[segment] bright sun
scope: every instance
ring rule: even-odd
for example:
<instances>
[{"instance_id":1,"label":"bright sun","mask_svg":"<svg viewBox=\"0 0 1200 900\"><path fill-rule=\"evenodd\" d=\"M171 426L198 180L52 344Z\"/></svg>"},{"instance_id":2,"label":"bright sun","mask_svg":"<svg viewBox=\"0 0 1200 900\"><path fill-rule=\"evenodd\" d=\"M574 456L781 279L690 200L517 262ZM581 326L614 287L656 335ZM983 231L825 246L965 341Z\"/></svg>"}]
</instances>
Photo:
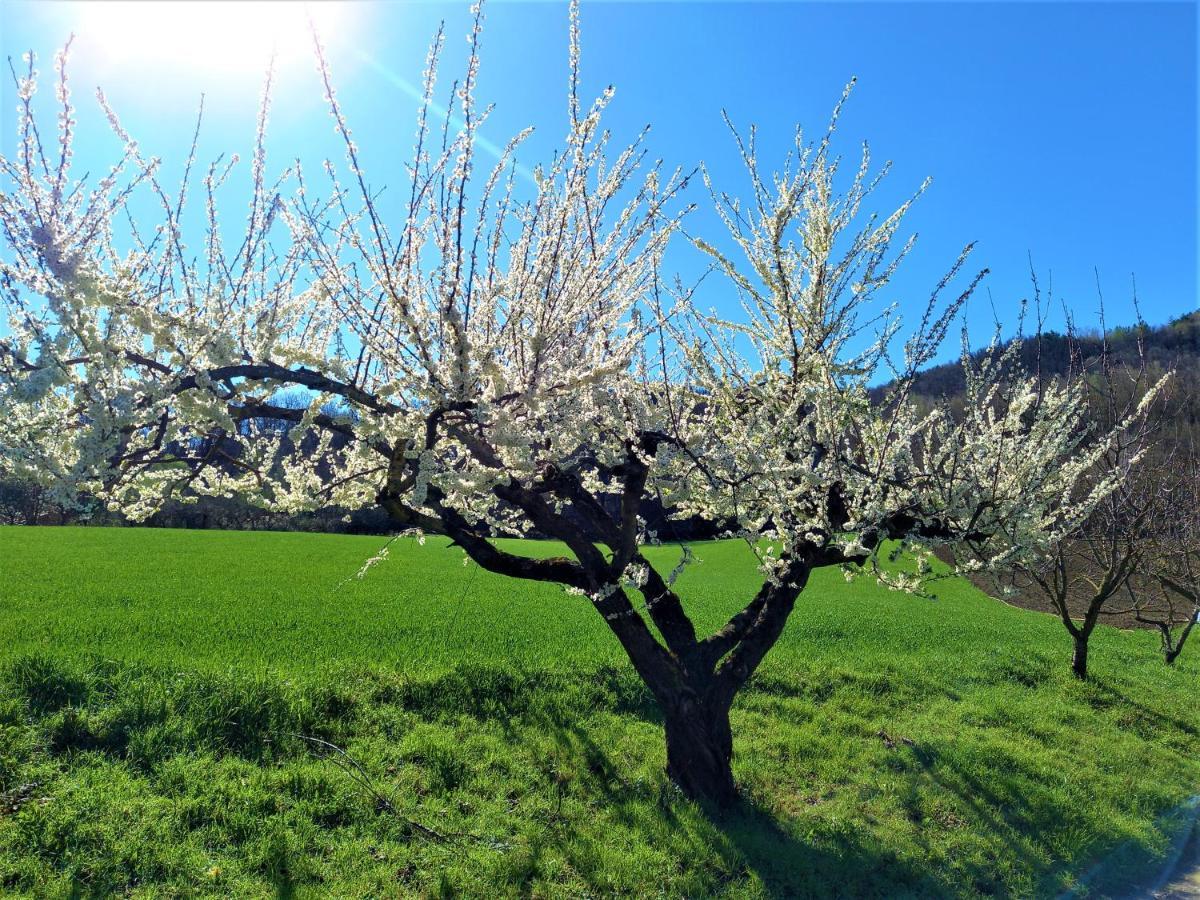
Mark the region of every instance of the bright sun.
<instances>
[{"instance_id":1,"label":"bright sun","mask_svg":"<svg viewBox=\"0 0 1200 900\"><path fill-rule=\"evenodd\" d=\"M162 64L172 68L187 67L241 77L263 73L274 49L277 70L313 63L312 44L309 28L310 18L324 41L330 41L343 31L353 3L259 2L188 2L164 3L130 2L99 2L79 5L78 38L112 63Z\"/></svg>"}]
</instances>

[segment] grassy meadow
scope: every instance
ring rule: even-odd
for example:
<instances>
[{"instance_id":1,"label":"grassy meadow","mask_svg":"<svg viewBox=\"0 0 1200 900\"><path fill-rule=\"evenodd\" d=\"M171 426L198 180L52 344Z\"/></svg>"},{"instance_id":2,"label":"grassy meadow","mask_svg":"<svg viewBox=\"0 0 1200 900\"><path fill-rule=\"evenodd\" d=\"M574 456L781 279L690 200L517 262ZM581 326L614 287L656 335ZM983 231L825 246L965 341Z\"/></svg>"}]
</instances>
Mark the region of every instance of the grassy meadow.
<instances>
[{"instance_id":1,"label":"grassy meadow","mask_svg":"<svg viewBox=\"0 0 1200 900\"><path fill-rule=\"evenodd\" d=\"M779 643L734 707L735 772L746 798L740 810L716 820L682 798L665 778L661 726L652 703L588 600L483 573L443 540L393 542L388 557L359 579L354 575L386 542L380 537L128 529L0 527L0 894L19 896L623 896L831 897L1112 895L1160 860L1173 836L1169 812L1200 789L1200 653L1185 652L1174 670L1163 666L1154 634L1100 628L1092 641L1093 682L1078 684L1069 673L1070 642L1057 620L997 603L961 580L939 582L936 601L904 596L829 569L814 576ZM757 589L754 560L743 544L695 544L700 561L681 577L681 593L700 630L715 629ZM558 553L554 544L512 542L521 553ZM651 561L670 570L680 550L663 546Z\"/></svg>"}]
</instances>

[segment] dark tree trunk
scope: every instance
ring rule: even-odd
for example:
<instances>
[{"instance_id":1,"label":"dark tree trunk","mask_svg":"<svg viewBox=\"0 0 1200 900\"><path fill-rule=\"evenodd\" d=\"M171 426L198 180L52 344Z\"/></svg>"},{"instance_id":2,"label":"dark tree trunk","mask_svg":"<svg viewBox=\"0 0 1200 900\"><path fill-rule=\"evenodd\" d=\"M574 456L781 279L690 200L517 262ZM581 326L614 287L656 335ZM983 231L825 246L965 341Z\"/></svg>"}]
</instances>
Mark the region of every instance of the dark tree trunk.
<instances>
[{"instance_id":1,"label":"dark tree trunk","mask_svg":"<svg viewBox=\"0 0 1200 900\"><path fill-rule=\"evenodd\" d=\"M668 775L684 794L697 801L708 802L720 808L726 808L736 803L737 793L731 768L732 740L728 706L718 701L702 700L690 692L664 705Z\"/></svg>"},{"instance_id":2,"label":"dark tree trunk","mask_svg":"<svg viewBox=\"0 0 1200 900\"><path fill-rule=\"evenodd\" d=\"M1167 665L1172 665L1183 649L1197 622L1200 617L1200 610L1193 609L1190 618L1178 637L1166 658Z\"/></svg>"},{"instance_id":3,"label":"dark tree trunk","mask_svg":"<svg viewBox=\"0 0 1200 900\"><path fill-rule=\"evenodd\" d=\"M1195 625L1200 612L1193 611L1192 616L1176 638L1172 631L1172 621L1169 615L1165 621L1147 620L1138 616L1138 621L1154 624L1159 630L1161 638L1161 646L1165 663L1169 666L1173 666Z\"/></svg>"},{"instance_id":4,"label":"dark tree trunk","mask_svg":"<svg viewBox=\"0 0 1200 900\"><path fill-rule=\"evenodd\" d=\"M1081 633L1074 636L1074 652L1072 662L1072 671L1079 680L1088 680L1088 649L1089 633Z\"/></svg>"}]
</instances>

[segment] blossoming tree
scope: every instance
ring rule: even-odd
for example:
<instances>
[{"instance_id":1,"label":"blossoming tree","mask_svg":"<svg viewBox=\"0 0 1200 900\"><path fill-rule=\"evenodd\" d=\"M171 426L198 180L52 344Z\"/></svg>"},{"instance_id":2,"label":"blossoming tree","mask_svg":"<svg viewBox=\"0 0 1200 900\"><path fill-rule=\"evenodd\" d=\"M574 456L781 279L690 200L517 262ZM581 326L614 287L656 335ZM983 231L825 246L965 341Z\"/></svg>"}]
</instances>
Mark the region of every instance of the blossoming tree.
<instances>
[{"instance_id":1,"label":"blossoming tree","mask_svg":"<svg viewBox=\"0 0 1200 900\"><path fill-rule=\"evenodd\" d=\"M143 520L168 497L237 494L279 510L381 505L399 528L446 534L485 570L554 584L591 599L663 711L669 775L688 795L726 804L734 799L730 705L780 635L813 569L875 562L885 541L968 544L988 566L1034 550L1097 499L1064 500L1096 454L1082 451L1082 410L1071 390L1016 377L991 362L969 368L970 403L964 416L921 411L908 394L913 372L932 357L971 288L945 304L939 297L966 262L964 254L936 290L900 361L888 354L898 338L894 317L871 310L912 242L893 248L908 203L883 220L860 213L874 186L866 160L842 190L828 135L811 147L798 139L790 166L774 179L760 176L752 142L742 147L751 178L748 202L712 190L744 262L702 243L743 300L744 317L726 322L692 311L686 291L669 294L659 278L663 251L685 211L680 195L688 180L647 161L641 138L614 153L598 122L611 90L585 110L577 98L578 44L573 10L566 144L525 189L515 178L519 134L490 168L480 168L477 134L489 111L477 104L479 18L464 77L453 90L458 115L439 129L430 120L441 35L433 43L400 215L382 214L320 55L329 110L347 151L344 168L319 187L298 164L275 179L266 175L265 98L250 169L252 189L244 228L219 220L217 199L231 163L214 163L200 177L206 226L197 232L186 224L196 145L179 188L170 191L100 96L125 152L95 186L72 178L73 113L62 56L58 57L58 147L43 145L33 111L34 65L18 78L20 138L15 156L0 163L8 183L0 201L5 247L0 272L9 333L0 338L0 439L4 466L35 475L60 503L99 502ZM678 517L699 515L724 523L761 555L763 585L718 632L698 635L673 578L647 563L643 506L653 497ZM535 533L562 541L564 556L534 559L504 549L494 537ZM138 192L158 200L159 221L123 224ZM312 403L301 410L274 402L283 389L311 391ZM877 570L902 588L917 589L925 569L905 575ZM877 398L870 386L890 376L893 385ZM290 435L261 422L291 422Z\"/></svg>"}]
</instances>

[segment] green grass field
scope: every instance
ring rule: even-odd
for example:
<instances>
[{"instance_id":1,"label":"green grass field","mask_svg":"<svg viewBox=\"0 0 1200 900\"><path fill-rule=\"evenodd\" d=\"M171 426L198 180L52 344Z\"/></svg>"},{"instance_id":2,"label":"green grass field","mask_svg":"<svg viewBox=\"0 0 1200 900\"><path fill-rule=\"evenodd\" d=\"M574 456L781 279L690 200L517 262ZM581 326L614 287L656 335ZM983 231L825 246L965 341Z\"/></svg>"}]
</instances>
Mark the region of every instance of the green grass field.
<instances>
[{"instance_id":1,"label":"green grass field","mask_svg":"<svg viewBox=\"0 0 1200 900\"><path fill-rule=\"evenodd\" d=\"M0 894L179 896L1054 896L1067 888L1102 896L1154 864L1172 837L1168 812L1200 789L1200 655L1185 653L1174 670L1163 667L1154 635L1101 628L1093 640L1093 683L1077 684L1068 672L1069 640L1056 619L999 604L961 581L940 582L937 601L899 595L830 570L814 576L780 642L734 708L735 772L747 799L738 812L714 821L676 793L662 773L665 755L657 712L590 603L553 587L512 582L480 571L442 541L396 541L388 559L357 580L353 575L385 542L371 537L86 528L0 528ZM751 554L737 542L696 545L701 563L685 572L680 590L699 627L711 630L744 602L757 583ZM679 550L665 546L651 561L669 570ZM523 542L522 553L561 552L552 545Z\"/></svg>"}]
</instances>

